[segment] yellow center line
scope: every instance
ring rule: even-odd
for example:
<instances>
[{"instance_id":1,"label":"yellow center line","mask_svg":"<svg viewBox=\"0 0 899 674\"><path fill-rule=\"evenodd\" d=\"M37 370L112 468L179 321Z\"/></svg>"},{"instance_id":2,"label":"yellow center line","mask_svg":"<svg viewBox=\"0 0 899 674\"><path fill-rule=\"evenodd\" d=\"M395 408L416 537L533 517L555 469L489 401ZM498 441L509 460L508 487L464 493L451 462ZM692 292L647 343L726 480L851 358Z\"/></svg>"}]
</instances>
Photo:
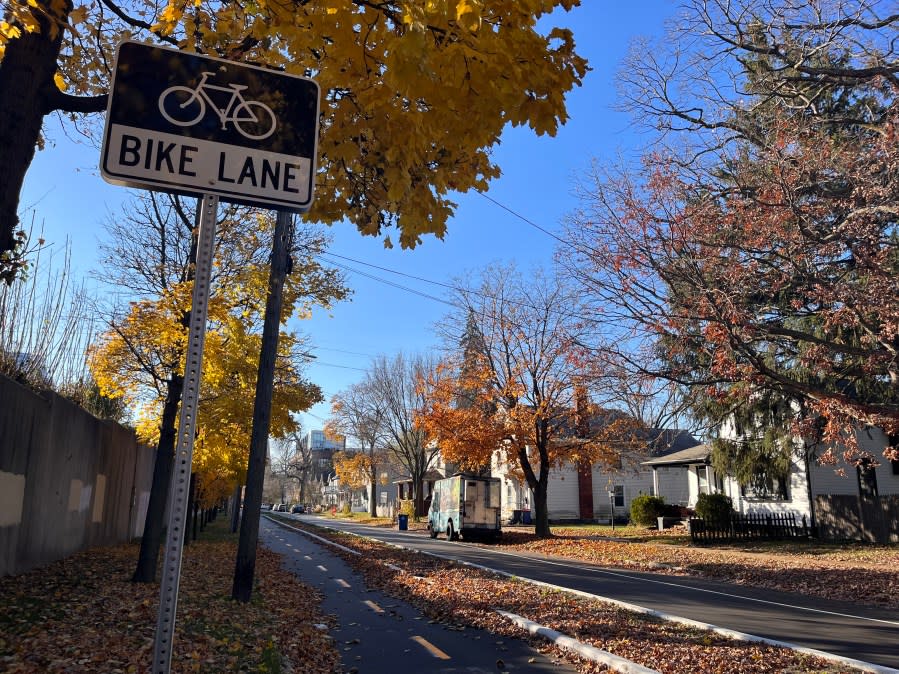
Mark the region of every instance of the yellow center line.
<instances>
[{"instance_id":1,"label":"yellow center line","mask_svg":"<svg viewBox=\"0 0 899 674\"><path fill-rule=\"evenodd\" d=\"M443 651L432 644L424 638L418 635L410 637L411 639L423 647L433 656L440 659L447 660L451 659L450 656Z\"/></svg>"},{"instance_id":2,"label":"yellow center line","mask_svg":"<svg viewBox=\"0 0 899 674\"><path fill-rule=\"evenodd\" d=\"M365 600L363 603L377 613L384 613L384 610L374 602L370 600Z\"/></svg>"}]
</instances>

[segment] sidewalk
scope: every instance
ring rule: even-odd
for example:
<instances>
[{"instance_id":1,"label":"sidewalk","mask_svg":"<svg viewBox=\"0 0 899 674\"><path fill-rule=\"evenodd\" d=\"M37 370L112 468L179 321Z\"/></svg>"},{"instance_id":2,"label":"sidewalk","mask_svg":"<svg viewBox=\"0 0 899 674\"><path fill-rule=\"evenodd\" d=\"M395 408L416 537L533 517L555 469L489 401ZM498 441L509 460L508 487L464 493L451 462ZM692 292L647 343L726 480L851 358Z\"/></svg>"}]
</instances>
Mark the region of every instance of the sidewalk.
<instances>
[{"instance_id":1,"label":"sidewalk","mask_svg":"<svg viewBox=\"0 0 899 674\"><path fill-rule=\"evenodd\" d=\"M576 671L573 667L542 654L521 641L501 637L475 628L459 628L430 620L410 604L367 588L361 576L327 546L316 542L310 536L263 518L260 527L260 541L273 551L283 556L285 568L300 577L304 583L318 588L323 595L322 609L328 616L327 624L320 625L333 638L342 659L345 671L372 674L394 674L398 671L418 672L461 671L474 673L521 672L572 674Z\"/></svg>"}]
</instances>

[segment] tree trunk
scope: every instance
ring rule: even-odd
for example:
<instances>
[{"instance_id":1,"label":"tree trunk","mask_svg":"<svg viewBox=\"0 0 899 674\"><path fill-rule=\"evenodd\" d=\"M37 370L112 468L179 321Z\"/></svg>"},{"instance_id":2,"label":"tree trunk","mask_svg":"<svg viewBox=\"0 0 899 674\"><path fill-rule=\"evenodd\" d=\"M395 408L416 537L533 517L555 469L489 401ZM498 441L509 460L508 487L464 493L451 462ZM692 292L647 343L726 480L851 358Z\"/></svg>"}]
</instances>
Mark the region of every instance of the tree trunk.
<instances>
[{"instance_id":1,"label":"tree trunk","mask_svg":"<svg viewBox=\"0 0 899 674\"><path fill-rule=\"evenodd\" d=\"M177 431L176 424L177 413L183 387L183 377L179 375L172 375L167 384L167 389L160 429L160 438L157 448L151 489L136 570L132 578L133 582L155 582L159 550L162 539L163 524L172 472Z\"/></svg>"},{"instance_id":2,"label":"tree trunk","mask_svg":"<svg viewBox=\"0 0 899 674\"><path fill-rule=\"evenodd\" d=\"M537 538L549 538L553 536L550 528L548 514L548 496L547 481L541 480L537 481L537 486L534 490L534 503L535 529L535 534Z\"/></svg>"},{"instance_id":3,"label":"tree trunk","mask_svg":"<svg viewBox=\"0 0 899 674\"><path fill-rule=\"evenodd\" d=\"M231 516L231 523L230 530L232 534L237 532L240 520L241 498L241 485L237 483L232 499L232 506L233 510Z\"/></svg>"},{"instance_id":4,"label":"tree trunk","mask_svg":"<svg viewBox=\"0 0 899 674\"><path fill-rule=\"evenodd\" d=\"M413 496L414 512L416 520L424 514L426 514L424 508L423 484L424 480L421 478L417 478L413 483Z\"/></svg>"},{"instance_id":5,"label":"tree trunk","mask_svg":"<svg viewBox=\"0 0 899 674\"><path fill-rule=\"evenodd\" d=\"M548 538L552 537L552 533L550 529L548 513L548 481L550 466L548 451L545 447L538 447L538 451L540 458L540 474L537 480L534 492L535 526L535 535L539 538Z\"/></svg>"},{"instance_id":6,"label":"tree trunk","mask_svg":"<svg viewBox=\"0 0 899 674\"><path fill-rule=\"evenodd\" d=\"M188 495L187 512L194 515L193 521L195 522L195 510L196 488L196 473L192 472L191 475L189 484ZM191 539L196 540L196 529L194 525L193 529L193 534L191 538L190 534L191 528L188 523L184 530L184 544L187 545Z\"/></svg>"},{"instance_id":7,"label":"tree trunk","mask_svg":"<svg viewBox=\"0 0 899 674\"><path fill-rule=\"evenodd\" d=\"M44 13L57 16L64 25L71 8L71 2L52 3L39 1L40 8L32 12L39 26L38 32L23 32L22 36L8 41L0 66L0 143L4 156L0 166L0 255L13 250L16 244L15 232L19 229L18 208L20 195L27 171L33 159L39 139L44 116L52 110L50 100L56 88L54 80L63 32L57 29L51 37L51 21ZM16 270L15 264L0 262L0 280L11 282Z\"/></svg>"},{"instance_id":8,"label":"tree trunk","mask_svg":"<svg viewBox=\"0 0 899 674\"><path fill-rule=\"evenodd\" d=\"M291 216L285 212L278 212L273 245L267 300L265 312L256 388L245 496L244 513L241 524L231 597L238 601L249 602L252 593L268 438L270 427L274 372L279 334L283 289L287 269Z\"/></svg>"},{"instance_id":9,"label":"tree trunk","mask_svg":"<svg viewBox=\"0 0 899 674\"><path fill-rule=\"evenodd\" d=\"M377 472L377 468L372 462L370 474L371 493L370 504L370 516L373 518L377 517L377 506L378 502L377 497L378 493Z\"/></svg>"},{"instance_id":10,"label":"tree trunk","mask_svg":"<svg viewBox=\"0 0 899 674\"><path fill-rule=\"evenodd\" d=\"M533 491L534 499L532 506L533 517L535 524L535 535L539 538L552 538L548 515L548 477L550 465L547 449L538 447L538 453L540 457L540 472L539 477L534 471L527 453L526 446L520 446L517 451L517 457L528 487Z\"/></svg>"}]
</instances>

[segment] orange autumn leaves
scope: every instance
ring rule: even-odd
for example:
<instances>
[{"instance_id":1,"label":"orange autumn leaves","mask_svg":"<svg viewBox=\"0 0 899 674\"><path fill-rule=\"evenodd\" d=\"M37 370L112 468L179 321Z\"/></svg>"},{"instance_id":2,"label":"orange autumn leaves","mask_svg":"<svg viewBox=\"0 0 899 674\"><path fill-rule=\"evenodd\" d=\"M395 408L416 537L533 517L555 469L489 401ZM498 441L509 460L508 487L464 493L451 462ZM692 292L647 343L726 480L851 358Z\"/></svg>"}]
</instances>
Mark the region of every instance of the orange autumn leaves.
<instances>
[{"instance_id":1,"label":"orange autumn leaves","mask_svg":"<svg viewBox=\"0 0 899 674\"><path fill-rule=\"evenodd\" d=\"M561 409L548 403L533 405L522 402L524 395L520 379L511 378L501 386L484 361L473 367L458 367L448 360L440 363L428 381L420 382L427 390L427 403L416 418L433 441L439 444L443 458L465 470L475 470L490 465L495 451L504 454L502 463L511 468L513 474L521 478L520 451L528 456L528 447L535 447L541 439L549 440L545 444L550 465L557 466L567 462L601 463L611 466L617 465L623 452L645 448L645 439L641 437L642 423L627 415L605 411L590 403L580 413L573 408ZM579 413L589 418L586 430L576 428Z\"/></svg>"}]
</instances>

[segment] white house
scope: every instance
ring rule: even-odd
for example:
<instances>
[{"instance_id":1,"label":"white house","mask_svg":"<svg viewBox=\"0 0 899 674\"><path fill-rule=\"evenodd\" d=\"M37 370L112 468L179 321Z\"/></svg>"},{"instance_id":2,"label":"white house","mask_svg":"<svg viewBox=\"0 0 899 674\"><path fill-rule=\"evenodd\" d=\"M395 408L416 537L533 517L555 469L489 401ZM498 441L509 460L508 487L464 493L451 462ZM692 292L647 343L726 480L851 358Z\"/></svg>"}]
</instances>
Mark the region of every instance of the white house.
<instances>
[{"instance_id":1,"label":"white house","mask_svg":"<svg viewBox=\"0 0 899 674\"><path fill-rule=\"evenodd\" d=\"M609 521L614 507L615 517L626 518L629 514L631 500L641 494L656 494L653 478L654 471L641 461L648 455L665 455L699 443L687 431L654 429L649 432L646 454L622 456L620 466L613 468L600 463L585 467L567 463L551 468L548 479L547 500L549 519L553 521ZM493 458L490 474L501 479L503 521L509 521L516 511L530 511L533 503L533 495L527 484L516 475L515 467L504 464L498 451Z\"/></svg>"},{"instance_id":2,"label":"white house","mask_svg":"<svg viewBox=\"0 0 899 674\"><path fill-rule=\"evenodd\" d=\"M774 493L758 494L740 486L733 477L717 475L710 463L710 445L701 445L654 458L642 463L653 471L653 492L665 499L666 503L694 507L701 493L724 493L731 498L738 513L794 514L798 522L804 517L810 525L817 526L823 538L845 538L867 540L899 541L899 463L879 459L879 465L864 468L846 465L820 465L814 457L806 460L804 451L795 452L788 479L775 486ZM883 432L875 427L855 432L860 448L879 458L889 442Z\"/></svg>"}]
</instances>

